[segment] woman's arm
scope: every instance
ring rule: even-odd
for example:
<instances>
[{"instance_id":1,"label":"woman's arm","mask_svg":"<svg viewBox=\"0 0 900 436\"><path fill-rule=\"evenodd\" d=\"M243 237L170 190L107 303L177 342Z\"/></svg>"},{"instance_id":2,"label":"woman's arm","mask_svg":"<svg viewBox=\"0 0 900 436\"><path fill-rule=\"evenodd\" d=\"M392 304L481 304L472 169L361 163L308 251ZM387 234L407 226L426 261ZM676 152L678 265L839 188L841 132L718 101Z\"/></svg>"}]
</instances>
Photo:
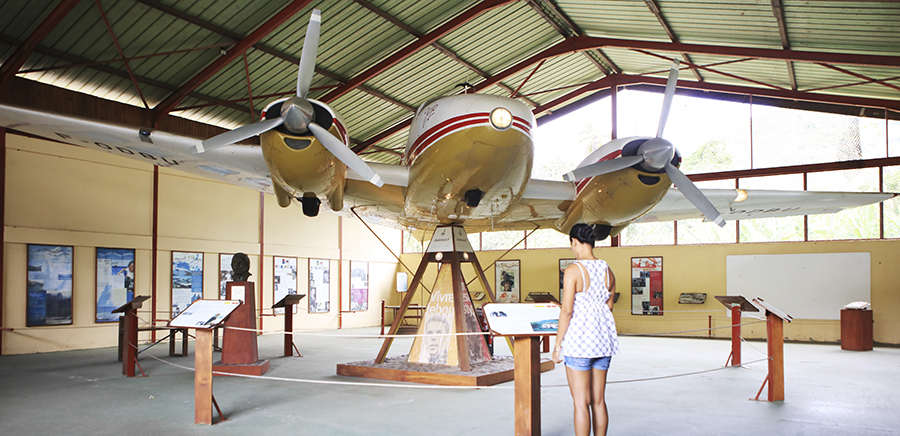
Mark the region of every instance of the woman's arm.
<instances>
[{"instance_id":1,"label":"woman's arm","mask_svg":"<svg viewBox=\"0 0 900 436\"><path fill-rule=\"evenodd\" d=\"M557 333L554 350L552 357L553 361L557 363L561 362L563 357L559 355L565 334L573 313L575 296L580 276L580 272L579 267L575 263L566 268L563 281L564 287Z\"/></svg>"},{"instance_id":2,"label":"woman's arm","mask_svg":"<svg viewBox=\"0 0 900 436\"><path fill-rule=\"evenodd\" d=\"M607 275L606 273L607 288L610 292L610 296L608 300L607 299L607 304L612 311L614 302L614 298L616 290L616 280L614 275L611 269L607 265Z\"/></svg>"}]
</instances>

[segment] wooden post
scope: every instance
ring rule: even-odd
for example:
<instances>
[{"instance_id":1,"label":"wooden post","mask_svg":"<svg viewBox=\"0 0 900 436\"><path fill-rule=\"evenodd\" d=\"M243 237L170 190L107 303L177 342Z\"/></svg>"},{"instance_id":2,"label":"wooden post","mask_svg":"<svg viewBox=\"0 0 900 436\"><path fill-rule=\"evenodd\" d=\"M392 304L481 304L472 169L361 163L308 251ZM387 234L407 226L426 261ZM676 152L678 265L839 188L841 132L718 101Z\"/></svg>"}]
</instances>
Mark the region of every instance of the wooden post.
<instances>
[{"instance_id":1,"label":"wooden post","mask_svg":"<svg viewBox=\"0 0 900 436\"><path fill-rule=\"evenodd\" d=\"M732 347L732 366L741 366L741 309L740 305L733 305L731 309L732 325L731 339Z\"/></svg>"},{"instance_id":2,"label":"wooden post","mask_svg":"<svg viewBox=\"0 0 900 436\"><path fill-rule=\"evenodd\" d=\"M393 336L397 333L401 321L412 300L418 286L423 276L430 259L433 258L433 254L426 252L421 260L418 268L404 298L398 311L397 311L388 334L389 337L386 337L375 359L375 364L380 364L384 363L388 351L393 341Z\"/></svg>"},{"instance_id":3,"label":"wooden post","mask_svg":"<svg viewBox=\"0 0 900 436\"><path fill-rule=\"evenodd\" d=\"M212 417L212 333L212 329L196 329L195 357L195 424L204 425L212 425Z\"/></svg>"},{"instance_id":4,"label":"wooden post","mask_svg":"<svg viewBox=\"0 0 900 436\"><path fill-rule=\"evenodd\" d=\"M123 367L123 374L129 377L135 377L135 367L137 356L137 322L136 309L132 308L125 313L124 320L125 325Z\"/></svg>"},{"instance_id":5,"label":"wooden post","mask_svg":"<svg viewBox=\"0 0 900 436\"><path fill-rule=\"evenodd\" d=\"M284 328L285 332L284 337L284 356L288 357L293 355L293 337L292 333L293 327L293 304L286 304L284 309L285 311Z\"/></svg>"},{"instance_id":6,"label":"wooden post","mask_svg":"<svg viewBox=\"0 0 900 436\"><path fill-rule=\"evenodd\" d=\"M768 363L769 377L768 401L784 401L785 396L784 379L783 322L782 318L776 315L771 312L767 311L767 315L768 351L769 359Z\"/></svg>"},{"instance_id":7,"label":"wooden post","mask_svg":"<svg viewBox=\"0 0 900 436\"><path fill-rule=\"evenodd\" d=\"M541 397L539 347L540 337L535 336L515 337L514 355L515 413L515 436L541 436Z\"/></svg>"}]
</instances>

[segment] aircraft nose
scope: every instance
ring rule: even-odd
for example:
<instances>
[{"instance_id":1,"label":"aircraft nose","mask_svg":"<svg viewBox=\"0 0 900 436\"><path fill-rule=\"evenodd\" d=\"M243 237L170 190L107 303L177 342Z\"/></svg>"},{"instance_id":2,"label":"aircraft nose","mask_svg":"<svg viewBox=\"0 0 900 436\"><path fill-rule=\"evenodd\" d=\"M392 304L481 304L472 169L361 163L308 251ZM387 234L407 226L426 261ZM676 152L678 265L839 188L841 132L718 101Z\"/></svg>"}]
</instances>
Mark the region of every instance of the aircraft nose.
<instances>
[{"instance_id":1,"label":"aircraft nose","mask_svg":"<svg viewBox=\"0 0 900 436\"><path fill-rule=\"evenodd\" d=\"M314 120L314 110L312 104L305 99L297 97L292 97L286 101L283 105L281 113L286 128L291 132L296 134L305 133L308 129L309 123Z\"/></svg>"}]
</instances>

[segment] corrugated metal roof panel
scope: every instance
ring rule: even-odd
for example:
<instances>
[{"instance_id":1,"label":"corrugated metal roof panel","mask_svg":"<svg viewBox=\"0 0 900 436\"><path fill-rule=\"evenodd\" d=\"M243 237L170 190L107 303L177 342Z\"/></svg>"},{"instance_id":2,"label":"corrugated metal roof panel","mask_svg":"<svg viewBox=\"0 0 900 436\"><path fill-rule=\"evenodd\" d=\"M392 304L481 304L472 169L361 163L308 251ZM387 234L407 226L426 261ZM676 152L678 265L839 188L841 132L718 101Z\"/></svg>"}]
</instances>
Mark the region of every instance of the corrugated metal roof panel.
<instances>
[{"instance_id":1,"label":"corrugated metal roof panel","mask_svg":"<svg viewBox=\"0 0 900 436\"><path fill-rule=\"evenodd\" d=\"M645 40L668 41L668 38L656 19L649 11L645 3L641 1L604 1L600 2L577 0L557 0L556 2L560 9L578 25L588 36L601 37Z\"/></svg>"}]
</instances>

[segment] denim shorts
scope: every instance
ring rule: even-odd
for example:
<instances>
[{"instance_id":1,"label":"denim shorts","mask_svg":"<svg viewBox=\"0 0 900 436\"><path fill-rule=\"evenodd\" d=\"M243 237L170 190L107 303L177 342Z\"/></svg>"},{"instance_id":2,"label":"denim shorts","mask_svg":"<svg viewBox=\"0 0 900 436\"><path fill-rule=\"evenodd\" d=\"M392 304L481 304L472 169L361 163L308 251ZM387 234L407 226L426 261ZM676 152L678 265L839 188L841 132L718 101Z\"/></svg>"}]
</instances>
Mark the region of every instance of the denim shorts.
<instances>
[{"instance_id":1,"label":"denim shorts","mask_svg":"<svg viewBox=\"0 0 900 436\"><path fill-rule=\"evenodd\" d=\"M584 358L564 356L564 362L566 367L569 367L575 370L583 371L587 371L591 369L604 370L608 370L611 360L611 356L590 358Z\"/></svg>"}]
</instances>

